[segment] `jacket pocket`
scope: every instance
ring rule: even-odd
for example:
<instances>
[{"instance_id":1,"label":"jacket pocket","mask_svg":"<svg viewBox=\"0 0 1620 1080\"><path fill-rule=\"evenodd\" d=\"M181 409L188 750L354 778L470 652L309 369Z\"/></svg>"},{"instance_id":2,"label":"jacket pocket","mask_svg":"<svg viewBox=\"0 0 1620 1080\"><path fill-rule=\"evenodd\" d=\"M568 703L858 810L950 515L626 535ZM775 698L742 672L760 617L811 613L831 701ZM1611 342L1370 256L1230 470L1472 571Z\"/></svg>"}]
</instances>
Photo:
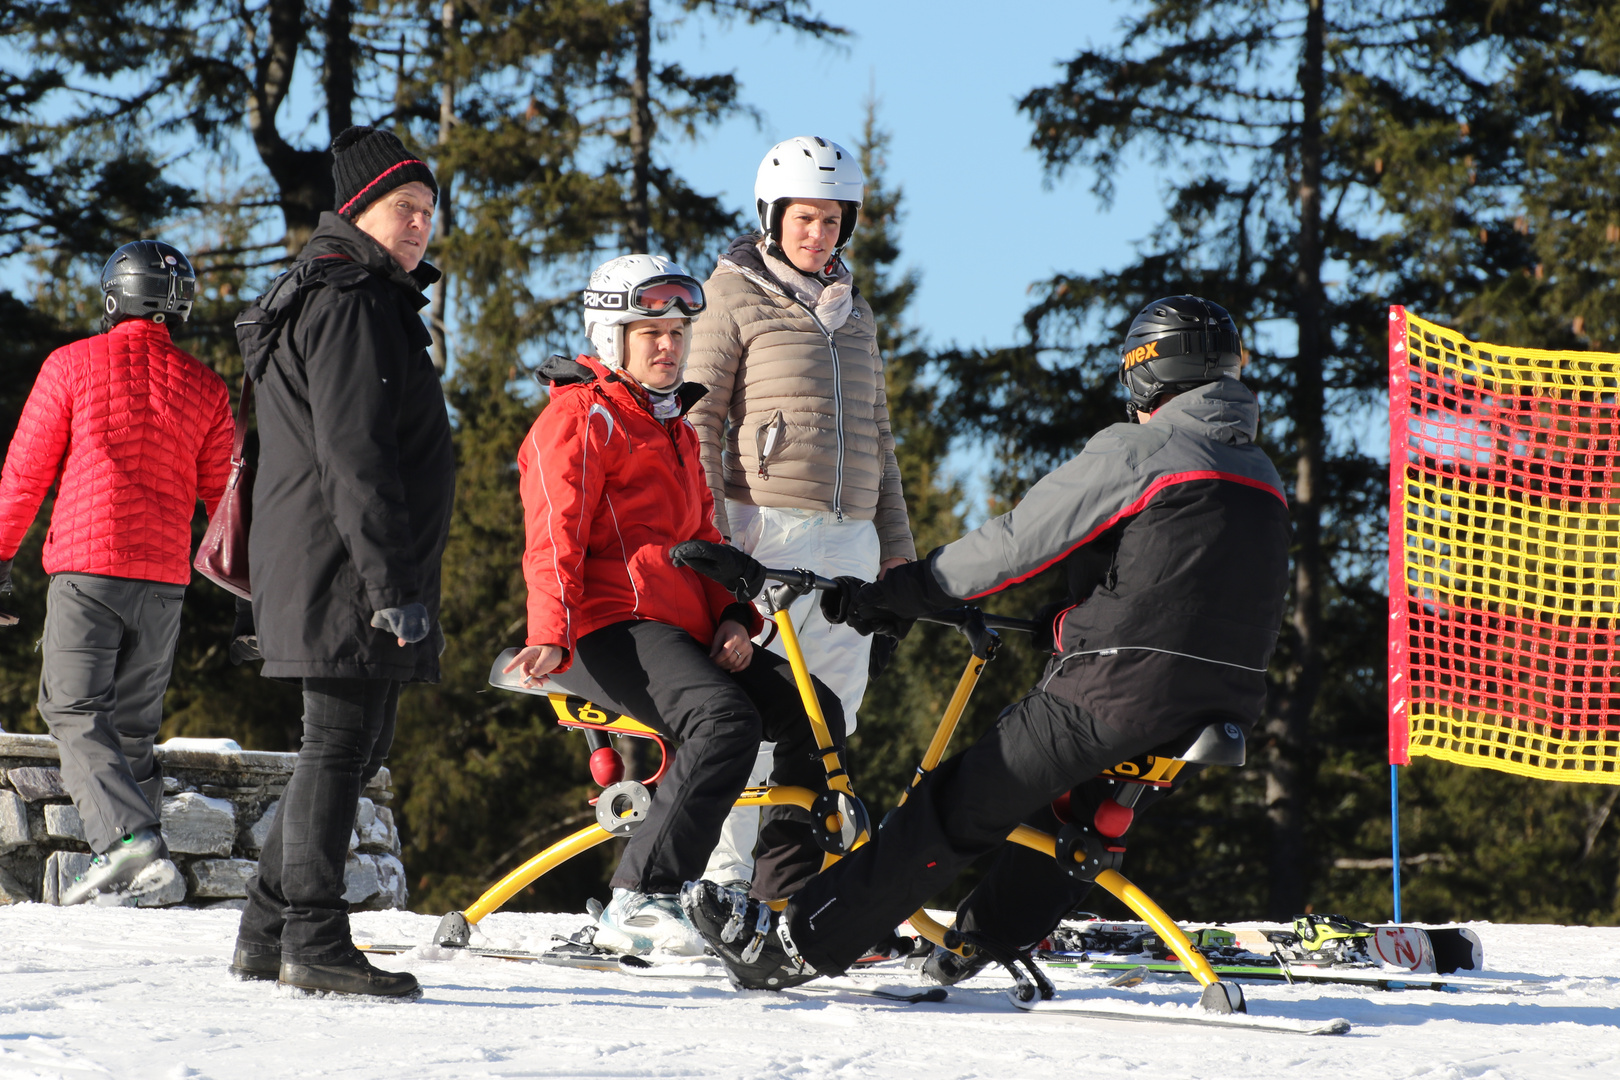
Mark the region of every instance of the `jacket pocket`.
<instances>
[{"instance_id":1,"label":"jacket pocket","mask_svg":"<svg viewBox=\"0 0 1620 1080\"><path fill-rule=\"evenodd\" d=\"M783 413L779 410L770 421L761 425L756 431L756 445L758 464L758 475L760 479L770 479L768 470L771 459L779 453L785 440L785 431L786 425Z\"/></svg>"}]
</instances>

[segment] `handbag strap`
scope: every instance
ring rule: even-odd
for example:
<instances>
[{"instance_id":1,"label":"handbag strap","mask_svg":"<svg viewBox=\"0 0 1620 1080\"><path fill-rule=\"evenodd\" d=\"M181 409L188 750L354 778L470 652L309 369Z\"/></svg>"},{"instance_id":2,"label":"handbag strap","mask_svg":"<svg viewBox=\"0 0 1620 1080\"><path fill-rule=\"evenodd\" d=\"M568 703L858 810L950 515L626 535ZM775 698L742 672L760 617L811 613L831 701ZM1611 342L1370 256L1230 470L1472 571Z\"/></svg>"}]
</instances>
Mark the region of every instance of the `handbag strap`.
<instances>
[{"instance_id":1,"label":"handbag strap","mask_svg":"<svg viewBox=\"0 0 1620 1080\"><path fill-rule=\"evenodd\" d=\"M251 378L244 372L242 389L235 417L235 427L232 459L235 463L243 461L248 422L253 410L253 394Z\"/></svg>"}]
</instances>

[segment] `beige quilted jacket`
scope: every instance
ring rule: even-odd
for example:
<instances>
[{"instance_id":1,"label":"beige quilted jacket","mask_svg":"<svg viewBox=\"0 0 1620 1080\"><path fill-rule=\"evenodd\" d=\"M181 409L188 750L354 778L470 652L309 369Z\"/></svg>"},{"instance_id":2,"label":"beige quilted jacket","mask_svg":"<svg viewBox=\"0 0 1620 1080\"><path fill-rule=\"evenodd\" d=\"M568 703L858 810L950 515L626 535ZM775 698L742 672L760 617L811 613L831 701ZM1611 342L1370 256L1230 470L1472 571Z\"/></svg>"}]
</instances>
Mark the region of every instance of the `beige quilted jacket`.
<instances>
[{"instance_id":1,"label":"beige quilted jacket","mask_svg":"<svg viewBox=\"0 0 1620 1080\"><path fill-rule=\"evenodd\" d=\"M856 297L849 319L830 336L807 308L770 277L754 245L737 242L705 285L707 308L696 322L686 378L710 390L687 415L699 435L705 472L714 495L717 528L729 539L725 498L760 506L822 510L876 523L883 558L916 558L890 428L881 358L878 354L872 311L864 298Z\"/></svg>"}]
</instances>

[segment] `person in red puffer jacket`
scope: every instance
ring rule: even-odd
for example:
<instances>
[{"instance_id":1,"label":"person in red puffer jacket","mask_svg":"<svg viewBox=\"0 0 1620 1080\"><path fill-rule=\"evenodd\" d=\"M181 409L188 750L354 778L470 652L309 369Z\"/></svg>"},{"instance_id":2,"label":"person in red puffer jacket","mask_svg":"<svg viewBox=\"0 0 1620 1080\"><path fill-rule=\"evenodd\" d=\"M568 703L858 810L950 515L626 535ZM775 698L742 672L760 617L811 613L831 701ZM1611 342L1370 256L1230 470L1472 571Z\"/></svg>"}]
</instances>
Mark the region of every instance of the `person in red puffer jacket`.
<instances>
[{"instance_id":1,"label":"person in red puffer jacket","mask_svg":"<svg viewBox=\"0 0 1620 1080\"><path fill-rule=\"evenodd\" d=\"M27 400L0 473L0 595L11 592L11 565L53 481L59 485L41 560L49 581L38 708L61 747L62 779L81 817L94 858L90 866L58 894L62 904L82 902L101 892L168 893L177 877L159 830L162 780L153 751L178 634L185 586L190 581L192 521L199 498L211 514L227 481L234 428L227 388L219 376L172 343L168 326L189 316L196 279L186 256L166 243L144 240L119 247L102 272L105 333L67 345L48 356ZM17 624L16 614L0 606L0 626Z\"/></svg>"},{"instance_id":2,"label":"person in red puffer jacket","mask_svg":"<svg viewBox=\"0 0 1620 1080\"><path fill-rule=\"evenodd\" d=\"M763 624L758 612L710 579L670 561L670 547L689 540L720 541L696 437L684 414L706 390L683 381L690 318L703 308L703 287L675 264L658 256L630 254L596 269L584 294L586 326L598 354L573 360L553 356L539 372L550 381L551 398L518 451L527 540L523 566L528 589L528 641L505 671L522 671L526 685L550 684L629 715L680 741L680 748L610 881L614 895L600 917L594 944L621 952L701 953L702 946L674 895L685 879L702 870L732 803L744 788L763 734L776 742L775 776L779 782L824 790L827 781L788 661L749 642ZM765 898L789 895L820 868L821 856L804 813L775 806L767 812L753 886ZM818 681L815 686L834 742L843 745L843 721L838 699Z\"/></svg>"}]
</instances>

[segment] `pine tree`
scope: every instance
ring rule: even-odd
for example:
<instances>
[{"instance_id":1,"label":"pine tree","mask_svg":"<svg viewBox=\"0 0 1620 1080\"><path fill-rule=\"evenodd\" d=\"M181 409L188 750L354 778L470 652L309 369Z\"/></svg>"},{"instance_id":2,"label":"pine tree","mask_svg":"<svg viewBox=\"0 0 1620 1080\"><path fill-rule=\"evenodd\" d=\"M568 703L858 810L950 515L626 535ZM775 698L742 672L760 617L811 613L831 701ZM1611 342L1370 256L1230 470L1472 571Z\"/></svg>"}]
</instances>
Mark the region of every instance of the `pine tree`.
<instances>
[{"instance_id":1,"label":"pine tree","mask_svg":"<svg viewBox=\"0 0 1620 1080\"><path fill-rule=\"evenodd\" d=\"M945 358L959 392L949 406L959 429L979 432L1000 450L1002 491L1013 492L1077 447L1118 405L1110 352L1136 310L1156 296L1193 292L1221 302L1235 314L1253 353L1245 378L1261 392L1264 439L1289 485L1296 532L1290 616L1273 665L1271 707L1250 748L1265 774L1214 772L1134 831L1132 864L1160 899L1196 917L1283 916L1369 894L1342 864L1368 845L1387 812L1382 790L1384 475L1379 461L1333 425L1381 404L1385 303L1398 300L1478 333L1511 332L1551 346L1573 341L1575 308L1597 281L1579 276L1595 243L1612 243L1598 183L1605 157L1582 152L1608 137L1615 102L1602 81L1611 63L1596 7L1566 13L1558 5L1352 4L1171 1L1127 17L1118 47L1080 52L1055 84L1032 90L1021 103L1052 176L1087 167L1102 199L1130 154L1145 155L1164 185L1165 214L1126 267L1092 276L1062 275L1045 282L1025 321L1030 341L1019 348ZM1478 803L1498 783L1474 774ZM1558 282L1548 273L1554 249L1564 261ZM1268 322L1293 332L1257 335ZM1584 323L1603 325L1589 302Z\"/></svg>"}]
</instances>

